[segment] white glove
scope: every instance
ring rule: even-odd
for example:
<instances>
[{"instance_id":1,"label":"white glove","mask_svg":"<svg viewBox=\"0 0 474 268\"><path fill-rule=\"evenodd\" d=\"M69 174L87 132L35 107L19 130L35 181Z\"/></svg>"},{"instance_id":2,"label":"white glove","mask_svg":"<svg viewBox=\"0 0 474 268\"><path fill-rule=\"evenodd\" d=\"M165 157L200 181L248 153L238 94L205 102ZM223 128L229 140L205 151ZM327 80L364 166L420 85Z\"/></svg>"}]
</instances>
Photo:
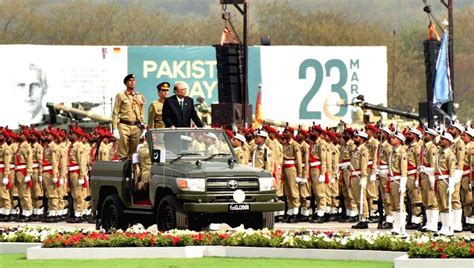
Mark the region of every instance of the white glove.
<instances>
[{"instance_id":1,"label":"white glove","mask_svg":"<svg viewBox=\"0 0 474 268\"><path fill-rule=\"evenodd\" d=\"M389 172L388 169L381 169L383 170L379 170L379 176L386 177L387 177Z\"/></svg>"},{"instance_id":2,"label":"white glove","mask_svg":"<svg viewBox=\"0 0 474 268\"><path fill-rule=\"evenodd\" d=\"M376 174L371 174L369 178L370 181L372 182L377 180Z\"/></svg>"},{"instance_id":3,"label":"white glove","mask_svg":"<svg viewBox=\"0 0 474 268\"><path fill-rule=\"evenodd\" d=\"M114 129L113 131L113 135L117 140L120 139L120 134L118 129Z\"/></svg>"},{"instance_id":4,"label":"white glove","mask_svg":"<svg viewBox=\"0 0 474 268\"><path fill-rule=\"evenodd\" d=\"M359 185L363 188L367 186L367 178L361 178L359 181Z\"/></svg>"},{"instance_id":5,"label":"white glove","mask_svg":"<svg viewBox=\"0 0 474 268\"><path fill-rule=\"evenodd\" d=\"M435 188L435 184L436 180L435 176L429 176L430 185L432 190L436 189Z\"/></svg>"},{"instance_id":6,"label":"white glove","mask_svg":"<svg viewBox=\"0 0 474 268\"><path fill-rule=\"evenodd\" d=\"M451 195L454 193L455 189L456 182L456 178L450 177L449 176L448 187L448 194Z\"/></svg>"},{"instance_id":7,"label":"white glove","mask_svg":"<svg viewBox=\"0 0 474 268\"><path fill-rule=\"evenodd\" d=\"M2 183L4 186L8 184L9 180L6 176L4 179L3 177Z\"/></svg>"},{"instance_id":8,"label":"white glove","mask_svg":"<svg viewBox=\"0 0 474 268\"><path fill-rule=\"evenodd\" d=\"M31 181L31 176L25 176L24 178L24 182L27 183Z\"/></svg>"},{"instance_id":9,"label":"white glove","mask_svg":"<svg viewBox=\"0 0 474 268\"><path fill-rule=\"evenodd\" d=\"M43 181L43 177L41 176L38 177L40 183L41 182Z\"/></svg>"},{"instance_id":10,"label":"white glove","mask_svg":"<svg viewBox=\"0 0 474 268\"><path fill-rule=\"evenodd\" d=\"M134 153L133 155L132 153L132 164L138 164L139 162L139 157L138 153Z\"/></svg>"},{"instance_id":11,"label":"white glove","mask_svg":"<svg viewBox=\"0 0 474 268\"><path fill-rule=\"evenodd\" d=\"M298 184L302 183L300 182L304 180L300 177L296 177L295 182L296 180L297 185Z\"/></svg>"},{"instance_id":12,"label":"white glove","mask_svg":"<svg viewBox=\"0 0 474 268\"><path fill-rule=\"evenodd\" d=\"M304 185L308 182L307 181L306 179L302 179L299 183L299 185Z\"/></svg>"},{"instance_id":13,"label":"white glove","mask_svg":"<svg viewBox=\"0 0 474 268\"><path fill-rule=\"evenodd\" d=\"M60 185L64 185L66 183L66 179L60 179Z\"/></svg>"},{"instance_id":14,"label":"white glove","mask_svg":"<svg viewBox=\"0 0 474 268\"><path fill-rule=\"evenodd\" d=\"M400 184L399 191L400 193L404 193L406 192L407 178L408 177L401 177L400 180Z\"/></svg>"},{"instance_id":15,"label":"white glove","mask_svg":"<svg viewBox=\"0 0 474 268\"><path fill-rule=\"evenodd\" d=\"M144 139L147 132L147 130L145 130L143 131L142 132L140 136L140 139Z\"/></svg>"},{"instance_id":16,"label":"white glove","mask_svg":"<svg viewBox=\"0 0 474 268\"><path fill-rule=\"evenodd\" d=\"M52 178L53 183L57 184L56 183L58 182L58 178Z\"/></svg>"},{"instance_id":17,"label":"white glove","mask_svg":"<svg viewBox=\"0 0 474 268\"><path fill-rule=\"evenodd\" d=\"M85 181L84 178L82 178L78 180L78 184L81 186L84 185Z\"/></svg>"},{"instance_id":18,"label":"white glove","mask_svg":"<svg viewBox=\"0 0 474 268\"><path fill-rule=\"evenodd\" d=\"M419 180L417 179L415 179L414 184L415 184L415 188L419 188Z\"/></svg>"},{"instance_id":19,"label":"white glove","mask_svg":"<svg viewBox=\"0 0 474 268\"><path fill-rule=\"evenodd\" d=\"M421 173L426 173L426 169L425 166L418 166L418 172Z\"/></svg>"},{"instance_id":20,"label":"white glove","mask_svg":"<svg viewBox=\"0 0 474 268\"><path fill-rule=\"evenodd\" d=\"M324 175L320 175L318 179L318 182L321 183L325 182L325 176Z\"/></svg>"},{"instance_id":21,"label":"white glove","mask_svg":"<svg viewBox=\"0 0 474 268\"><path fill-rule=\"evenodd\" d=\"M454 177L456 180L455 184L456 183L459 183L460 182L463 175L463 170L457 169L455 169L454 173Z\"/></svg>"}]
</instances>

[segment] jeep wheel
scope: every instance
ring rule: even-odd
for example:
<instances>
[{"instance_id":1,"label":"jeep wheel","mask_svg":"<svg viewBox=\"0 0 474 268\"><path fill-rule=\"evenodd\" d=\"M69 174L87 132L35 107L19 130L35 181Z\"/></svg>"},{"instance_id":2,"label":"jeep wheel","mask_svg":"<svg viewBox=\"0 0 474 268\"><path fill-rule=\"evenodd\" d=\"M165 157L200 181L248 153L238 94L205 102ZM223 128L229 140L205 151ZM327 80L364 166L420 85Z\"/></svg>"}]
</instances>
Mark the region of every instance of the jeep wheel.
<instances>
[{"instance_id":1,"label":"jeep wheel","mask_svg":"<svg viewBox=\"0 0 474 268\"><path fill-rule=\"evenodd\" d=\"M273 229L274 228L275 220L274 214L271 210L270 212L263 212L262 218L263 222L262 227L263 228Z\"/></svg>"},{"instance_id":2,"label":"jeep wheel","mask_svg":"<svg viewBox=\"0 0 474 268\"><path fill-rule=\"evenodd\" d=\"M106 197L103 204L101 211L101 217L102 227L107 231L114 229L126 229L127 225L126 217L123 212L123 207L119 198L115 193Z\"/></svg>"},{"instance_id":3,"label":"jeep wheel","mask_svg":"<svg viewBox=\"0 0 474 268\"><path fill-rule=\"evenodd\" d=\"M157 226L160 231L165 231L175 229L188 229L188 218L182 207L178 202L175 196L170 195L163 198L158 206L157 217Z\"/></svg>"},{"instance_id":4,"label":"jeep wheel","mask_svg":"<svg viewBox=\"0 0 474 268\"><path fill-rule=\"evenodd\" d=\"M259 212L249 218L249 220L245 222L244 223L245 228L260 229L266 228L271 229L275 228L274 227L274 222L275 224L273 212Z\"/></svg>"}]
</instances>

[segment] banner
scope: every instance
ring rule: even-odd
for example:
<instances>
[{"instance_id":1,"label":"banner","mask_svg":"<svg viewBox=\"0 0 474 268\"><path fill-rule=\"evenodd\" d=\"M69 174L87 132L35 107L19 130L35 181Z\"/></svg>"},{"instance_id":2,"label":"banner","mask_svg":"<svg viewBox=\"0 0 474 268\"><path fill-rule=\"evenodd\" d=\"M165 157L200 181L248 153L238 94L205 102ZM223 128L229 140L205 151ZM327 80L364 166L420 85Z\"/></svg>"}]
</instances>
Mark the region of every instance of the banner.
<instances>
[{"instance_id":1,"label":"banner","mask_svg":"<svg viewBox=\"0 0 474 268\"><path fill-rule=\"evenodd\" d=\"M3 101L0 107L0 125L16 129L19 124L28 125L38 123L42 120L43 115L48 113L46 102L63 103L70 106L72 102L89 102L96 106L90 111L103 115L110 115L113 99L118 91L125 89L122 81L127 69L127 47L72 46L15 45L1 45L0 50L0 57L3 61L0 65L0 78L2 82L1 92Z\"/></svg>"},{"instance_id":2,"label":"banner","mask_svg":"<svg viewBox=\"0 0 474 268\"><path fill-rule=\"evenodd\" d=\"M298 46L261 46L262 99L263 117L270 119L310 125L314 122L326 126L335 126L341 119L350 124L352 120L352 109L358 109L347 105L352 102L354 98L361 94L365 96L365 100L369 103L387 105L387 70L386 47L320 47Z\"/></svg>"}]
</instances>

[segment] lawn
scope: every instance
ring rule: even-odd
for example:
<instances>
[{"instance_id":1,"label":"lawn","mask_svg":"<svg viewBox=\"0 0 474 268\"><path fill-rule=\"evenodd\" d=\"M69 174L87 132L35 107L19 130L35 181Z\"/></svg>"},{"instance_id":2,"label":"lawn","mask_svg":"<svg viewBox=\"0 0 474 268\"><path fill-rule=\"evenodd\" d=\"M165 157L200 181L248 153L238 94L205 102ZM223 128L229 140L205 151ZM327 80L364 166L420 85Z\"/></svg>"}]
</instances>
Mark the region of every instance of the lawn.
<instances>
[{"instance_id":1,"label":"lawn","mask_svg":"<svg viewBox=\"0 0 474 268\"><path fill-rule=\"evenodd\" d=\"M313 268L318 267L324 267L339 268L348 267L352 268L361 267L372 267L376 268L393 267L393 263L387 262L361 261L342 261L322 260L300 259L288 259L238 258L221 258L211 257L192 259L126 259L104 260L27 260L25 254L7 254L5 255L0 255L0 267L28 268L33 267L102 267L122 267L126 268L139 267L167 267L171 268L190 267L194 268L229 267L243 268L244 267L269 267L273 268L280 267L309 267Z\"/></svg>"}]
</instances>

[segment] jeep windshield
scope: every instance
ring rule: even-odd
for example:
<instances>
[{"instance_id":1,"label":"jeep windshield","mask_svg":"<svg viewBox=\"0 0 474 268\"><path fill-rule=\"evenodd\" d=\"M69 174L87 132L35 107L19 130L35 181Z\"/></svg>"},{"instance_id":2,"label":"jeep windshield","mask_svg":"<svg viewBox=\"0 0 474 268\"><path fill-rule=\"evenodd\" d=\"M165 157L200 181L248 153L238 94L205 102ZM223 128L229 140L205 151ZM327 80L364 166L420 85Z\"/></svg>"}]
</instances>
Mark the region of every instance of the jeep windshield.
<instances>
[{"instance_id":1,"label":"jeep windshield","mask_svg":"<svg viewBox=\"0 0 474 268\"><path fill-rule=\"evenodd\" d=\"M160 129L158 130L151 130L152 145L153 150L158 150L165 151L166 162L171 161L171 163L187 159L217 159L215 160L224 159L226 160L230 157L234 155L228 138L223 131L212 129Z\"/></svg>"}]
</instances>

